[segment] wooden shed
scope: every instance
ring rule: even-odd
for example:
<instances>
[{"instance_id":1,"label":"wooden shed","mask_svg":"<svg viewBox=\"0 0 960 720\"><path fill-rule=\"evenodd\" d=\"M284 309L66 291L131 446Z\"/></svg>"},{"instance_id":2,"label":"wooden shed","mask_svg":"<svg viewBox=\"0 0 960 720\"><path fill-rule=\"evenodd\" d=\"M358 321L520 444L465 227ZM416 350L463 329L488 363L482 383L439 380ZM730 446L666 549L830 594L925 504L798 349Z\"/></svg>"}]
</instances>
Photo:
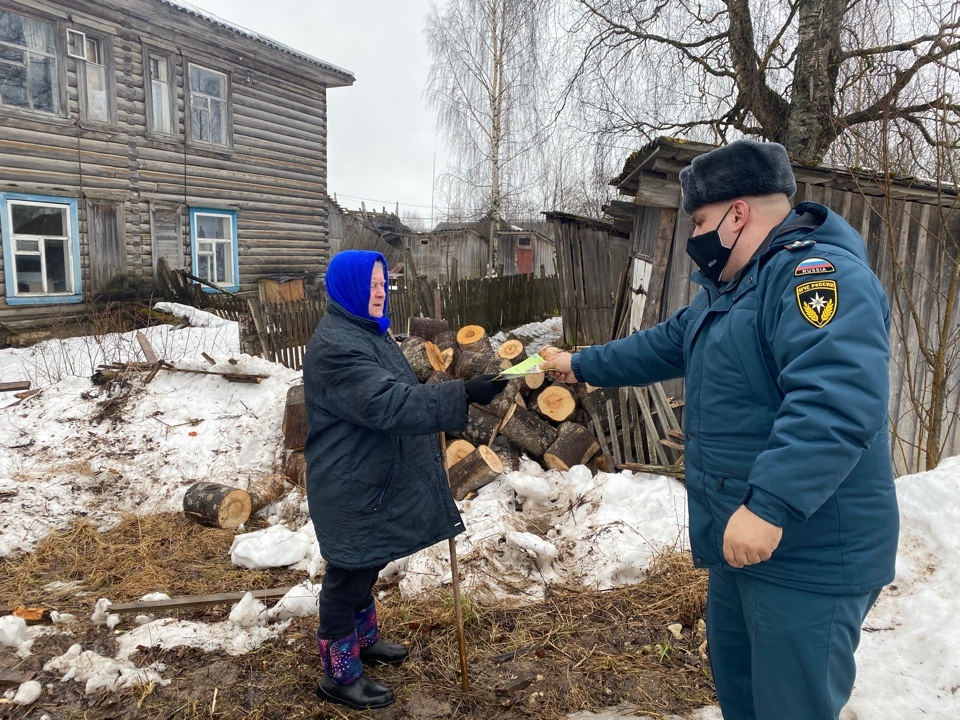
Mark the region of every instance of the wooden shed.
<instances>
[{"instance_id":1,"label":"wooden shed","mask_svg":"<svg viewBox=\"0 0 960 720\"><path fill-rule=\"evenodd\" d=\"M83 311L92 298L150 286L159 257L228 291L254 290L262 277L324 270L327 260L327 89L352 85L352 73L171 0L0 0L0 65L5 71L0 97L0 224L4 244L0 256L5 292L0 299L0 322L13 331Z\"/></svg>"},{"instance_id":2,"label":"wooden shed","mask_svg":"<svg viewBox=\"0 0 960 720\"><path fill-rule=\"evenodd\" d=\"M844 217L863 236L872 267L880 279L891 301L891 425L895 436L894 460L899 473L922 470L926 452L919 441L920 429L912 399L929 393L930 369L918 349L916 330L907 318L906 300L908 292L925 324L923 332L936 332L949 310L953 317L947 334L955 338L960 332L960 293L950 292L960 258L960 210L956 188L911 177L896 178L824 165L808 166L793 164L798 186L794 204L807 200L821 203ZM620 336L663 320L691 301L700 286L689 281L694 266L684 249L691 230L690 219L680 209L679 172L695 157L715 148L711 145L660 137L626 159L621 175L610 182L631 201L616 201L606 209L620 224L629 226L634 267L630 292L630 319ZM960 453L960 382L948 381L948 416L940 440L944 457ZM674 396L681 397L684 389L680 380L665 385Z\"/></svg>"}]
</instances>

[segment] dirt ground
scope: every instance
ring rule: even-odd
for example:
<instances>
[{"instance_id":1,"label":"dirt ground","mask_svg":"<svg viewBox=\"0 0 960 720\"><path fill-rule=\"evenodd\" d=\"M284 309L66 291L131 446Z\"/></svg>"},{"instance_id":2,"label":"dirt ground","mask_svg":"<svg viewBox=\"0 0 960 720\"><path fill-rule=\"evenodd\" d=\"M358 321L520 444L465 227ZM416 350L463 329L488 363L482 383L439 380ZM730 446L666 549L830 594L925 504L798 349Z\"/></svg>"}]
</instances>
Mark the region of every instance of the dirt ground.
<instances>
[{"instance_id":1,"label":"dirt ground","mask_svg":"<svg viewBox=\"0 0 960 720\"><path fill-rule=\"evenodd\" d=\"M682 554L663 558L643 584L604 592L580 588L553 588L542 602L519 606L463 601L470 690L462 690L455 616L449 590L414 600L402 598L395 587L378 587L386 593L378 606L385 637L410 647L410 658L402 666L369 668L370 675L395 689L398 701L374 715L382 720L452 718L559 718L574 712L628 704L653 717L678 714L715 702L701 623L706 580ZM246 655L236 656L184 647L166 650L146 647L132 657L138 665L163 662L166 685L145 685L116 692L85 693L82 685L42 667L75 643L108 657L116 656L116 632L89 622L95 598L106 596L115 602L136 600L148 591L164 590L171 596L293 585L303 577L284 571L238 572L225 552L215 552L200 539L228 548L230 533L198 529L174 515L148 526L141 518L104 534L80 527L42 544L31 554L0 559L0 604L42 604L76 614L80 621L73 632L38 637L28 658L21 659L8 648L0 649L0 671L29 673L45 687L39 701L28 707L0 703L0 718L15 720L200 720L262 720L373 717L319 701L312 692L321 671L314 637L316 618L295 619L281 636ZM226 619L230 604L180 612L179 619L214 622ZM168 533L187 534L176 557L162 538ZM53 576L74 584L59 596L49 590ZM132 578L148 570L149 579L139 587ZM135 536L140 557L126 548Z\"/></svg>"}]
</instances>

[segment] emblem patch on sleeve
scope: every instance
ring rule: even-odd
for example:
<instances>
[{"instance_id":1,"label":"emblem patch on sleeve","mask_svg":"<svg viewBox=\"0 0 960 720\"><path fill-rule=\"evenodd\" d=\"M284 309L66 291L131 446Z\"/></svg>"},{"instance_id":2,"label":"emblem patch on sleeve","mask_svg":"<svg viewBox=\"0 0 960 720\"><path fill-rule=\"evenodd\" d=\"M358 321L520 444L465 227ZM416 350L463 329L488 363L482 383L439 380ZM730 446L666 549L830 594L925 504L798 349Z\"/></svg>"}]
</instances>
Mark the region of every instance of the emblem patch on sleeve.
<instances>
[{"instance_id":1,"label":"emblem patch on sleeve","mask_svg":"<svg viewBox=\"0 0 960 720\"><path fill-rule=\"evenodd\" d=\"M817 328L823 328L832 320L836 313L838 301L837 283L833 280L823 280L804 283L796 287L796 294L800 311L803 317Z\"/></svg>"},{"instance_id":2,"label":"emblem patch on sleeve","mask_svg":"<svg viewBox=\"0 0 960 720\"><path fill-rule=\"evenodd\" d=\"M798 276L831 273L835 272L835 267L828 261L822 258L807 258L798 264L793 275Z\"/></svg>"}]
</instances>

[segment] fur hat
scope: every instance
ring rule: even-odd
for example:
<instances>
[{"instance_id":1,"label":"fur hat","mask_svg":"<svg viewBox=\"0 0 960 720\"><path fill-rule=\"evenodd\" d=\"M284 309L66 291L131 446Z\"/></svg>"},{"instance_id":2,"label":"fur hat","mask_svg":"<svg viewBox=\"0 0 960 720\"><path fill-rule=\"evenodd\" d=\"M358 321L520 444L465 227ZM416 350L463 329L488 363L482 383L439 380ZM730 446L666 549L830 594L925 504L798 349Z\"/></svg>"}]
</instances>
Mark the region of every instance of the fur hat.
<instances>
[{"instance_id":1,"label":"fur hat","mask_svg":"<svg viewBox=\"0 0 960 720\"><path fill-rule=\"evenodd\" d=\"M679 175L682 191L682 210L689 215L702 206L713 203L748 196L785 193L789 199L796 193L796 181L786 150L782 145L771 142L760 142L750 139L741 139L694 158L689 166L680 171Z\"/></svg>"}]
</instances>

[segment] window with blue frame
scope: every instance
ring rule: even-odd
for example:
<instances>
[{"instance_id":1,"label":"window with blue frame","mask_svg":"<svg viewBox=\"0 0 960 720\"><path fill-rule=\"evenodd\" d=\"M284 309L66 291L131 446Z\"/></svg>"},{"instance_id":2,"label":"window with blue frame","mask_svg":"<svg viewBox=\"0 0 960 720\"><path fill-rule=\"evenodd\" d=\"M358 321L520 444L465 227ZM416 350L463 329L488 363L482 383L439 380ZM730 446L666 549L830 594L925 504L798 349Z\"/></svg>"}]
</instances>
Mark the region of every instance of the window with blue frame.
<instances>
[{"instance_id":1,"label":"window with blue frame","mask_svg":"<svg viewBox=\"0 0 960 720\"><path fill-rule=\"evenodd\" d=\"M0 227L2 231L7 304L34 304L81 301L80 251L76 199L68 198L7 193L0 193Z\"/></svg>"},{"instance_id":2,"label":"window with blue frame","mask_svg":"<svg viewBox=\"0 0 960 720\"><path fill-rule=\"evenodd\" d=\"M239 289L239 280L237 230L237 213L233 211L195 208L190 209L191 250L193 274L202 279L225 290L235 291Z\"/></svg>"}]
</instances>

